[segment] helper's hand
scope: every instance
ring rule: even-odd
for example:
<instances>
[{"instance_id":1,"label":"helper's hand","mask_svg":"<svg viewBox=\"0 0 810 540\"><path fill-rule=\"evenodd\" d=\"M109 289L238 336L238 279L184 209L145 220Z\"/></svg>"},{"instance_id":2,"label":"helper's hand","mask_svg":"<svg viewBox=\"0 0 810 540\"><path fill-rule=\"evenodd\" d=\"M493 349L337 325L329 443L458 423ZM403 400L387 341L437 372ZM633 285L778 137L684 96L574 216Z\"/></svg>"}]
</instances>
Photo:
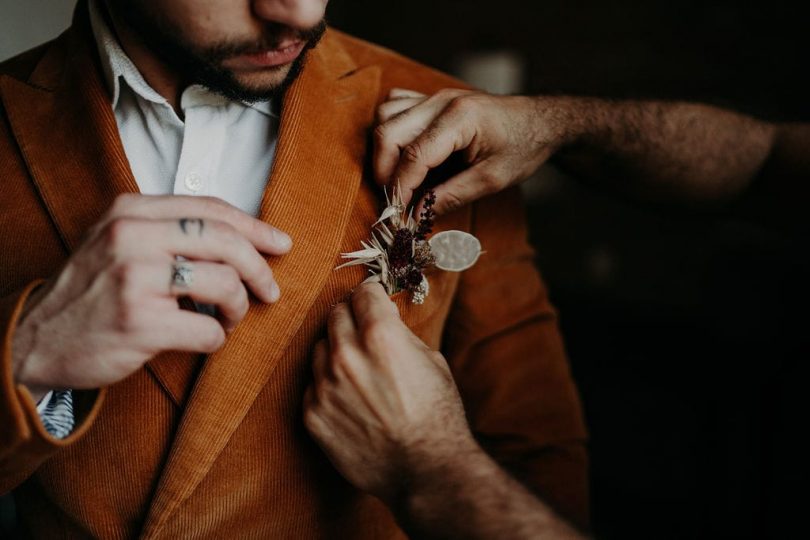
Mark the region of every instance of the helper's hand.
<instances>
[{"instance_id":1,"label":"helper's hand","mask_svg":"<svg viewBox=\"0 0 810 540\"><path fill-rule=\"evenodd\" d=\"M352 296L351 305L339 304L332 310L328 325L329 340L316 344L313 364L314 380L305 397L304 415L305 425L339 471L355 486L374 495L391 504L404 486L423 470L432 470L446 462L464 458L465 451L481 453L468 427L460 398L446 362L441 354L430 349L405 326L383 288L378 283L359 286Z\"/></svg>"},{"instance_id":2,"label":"helper's hand","mask_svg":"<svg viewBox=\"0 0 810 540\"><path fill-rule=\"evenodd\" d=\"M90 230L86 239L57 274L29 299L23 319L14 334L12 352L15 380L27 386L36 399L52 388L90 389L112 384L128 376L161 351L176 350L209 353L221 347L228 332L245 316L249 305L247 288L263 302L274 302L281 293L262 254L283 255L292 247L289 236L218 199L202 197L120 195L107 214ZM177 302L180 295L217 307L219 318L180 309ZM172 279L177 255L188 259L193 278L187 286Z\"/></svg>"},{"instance_id":3,"label":"helper's hand","mask_svg":"<svg viewBox=\"0 0 810 540\"><path fill-rule=\"evenodd\" d=\"M413 192L424 180L429 170L441 164L455 152L460 151L469 167L435 189L437 199L433 210L441 214L520 182L529 176L573 136L574 123L568 109L573 101L566 98L543 98L519 96L496 96L483 93L452 89L443 90L430 97L412 91L396 89L389 94L389 99L378 108L375 141L374 169L377 180L383 184L399 181L406 204L410 201Z\"/></svg>"}]
</instances>

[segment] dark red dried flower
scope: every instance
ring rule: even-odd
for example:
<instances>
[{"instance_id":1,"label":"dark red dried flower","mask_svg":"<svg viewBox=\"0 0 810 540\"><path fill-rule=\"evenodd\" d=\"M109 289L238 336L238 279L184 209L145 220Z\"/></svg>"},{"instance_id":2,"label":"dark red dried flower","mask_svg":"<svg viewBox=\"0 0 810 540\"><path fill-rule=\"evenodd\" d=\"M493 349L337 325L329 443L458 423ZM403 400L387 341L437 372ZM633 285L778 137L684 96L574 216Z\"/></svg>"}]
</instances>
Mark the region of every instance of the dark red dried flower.
<instances>
[{"instance_id":1,"label":"dark red dried flower","mask_svg":"<svg viewBox=\"0 0 810 540\"><path fill-rule=\"evenodd\" d=\"M425 240L427 235L432 231L432 229L435 217L435 213L432 208L436 200L436 196L434 190L429 190L426 195L423 208L414 237L416 240L421 241Z\"/></svg>"},{"instance_id":2,"label":"dark red dried flower","mask_svg":"<svg viewBox=\"0 0 810 540\"><path fill-rule=\"evenodd\" d=\"M391 268L396 275L400 270L405 268L411 264L412 252L413 248L412 246L414 237L410 230L403 228L397 230L394 234L394 240L388 251L388 258Z\"/></svg>"},{"instance_id":3,"label":"dark red dried flower","mask_svg":"<svg viewBox=\"0 0 810 540\"><path fill-rule=\"evenodd\" d=\"M411 268L405 276L405 288L412 292L416 290L421 285L423 278L423 274L419 269L415 268Z\"/></svg>"}]
</instances>

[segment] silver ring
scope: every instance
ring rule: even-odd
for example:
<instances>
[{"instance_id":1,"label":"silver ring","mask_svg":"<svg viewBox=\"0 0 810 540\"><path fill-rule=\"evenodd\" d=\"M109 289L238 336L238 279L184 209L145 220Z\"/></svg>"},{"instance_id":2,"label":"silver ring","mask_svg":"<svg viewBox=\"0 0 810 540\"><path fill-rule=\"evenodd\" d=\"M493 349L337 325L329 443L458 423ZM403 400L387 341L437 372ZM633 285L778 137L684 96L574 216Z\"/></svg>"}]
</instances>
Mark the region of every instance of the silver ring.
<instances>
[{"instance_id":1,"label":"silver ring","mask_svg":"<svg viewBox=\"0 0 810 540\"><path fill-rule=\"evenodd\" d=\"M189 288L193 281L193 268L191 263L179 261L172 264L172 276L171 283L176 286L182 288Z\"/></svg>"}]
</instances>

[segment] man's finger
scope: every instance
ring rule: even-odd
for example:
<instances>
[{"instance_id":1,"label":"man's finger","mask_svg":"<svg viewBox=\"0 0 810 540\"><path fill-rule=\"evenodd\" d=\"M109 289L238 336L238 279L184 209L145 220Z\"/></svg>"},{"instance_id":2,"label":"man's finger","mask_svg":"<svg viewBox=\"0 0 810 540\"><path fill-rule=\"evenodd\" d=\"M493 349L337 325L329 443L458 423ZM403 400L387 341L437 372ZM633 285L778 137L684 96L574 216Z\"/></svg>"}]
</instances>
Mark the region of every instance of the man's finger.
<instances>
[{"instance_id":1,"label":"man's finger","mask_svg":"<svg viewBox=\"0 0 810 540\"><path fill-rule=\"evenodd\" d=\"M159 328L153 328L144 333L146 341L156 352L170 350L204 353L213 353L222 346L226 338L225 331L217 320L207 315L185 310L166 310L159 319L150 321L154 324L159 324Z\"/></svg>"},{"instance_id":2,"label":"man's finger","mask_svg":"<svg viewBox=\"0 0 810 540\"><path fill-rule=\"evenodd\" d=\"M442 115L409 144L404 148L392 176L398 180L404 203L409 202L413 192L421 185L430 170L440 165L445 161L455 152L463 149L471 144L475 132L473 127L468 124L468 120L452 111Z\"/></svg>"},{"instance_id":3,"label":"man's finger","mask_svg":"<svg viewBox=\"0 0 810 540\"><path fill-rule=\"evenodd\" d=\"M446 214L497 191L496 184L494 180L487 171L487 163L482 163L465 170L433 188L436 199L432 207L433 211L438 215ZM424 208L424 197L416 207L414 215L420 215ZM503 185L507 185L504 180Z\"/></svg>"},{"instance_id":4,"label":"man's finger","mask_svg":"<svg viewBox=\"0 0 810 540\"><path fill-rule=\"evenodd\" d=\"M306 388L303 399L304 407L305 412L308 413L314 409L317 404L317 398L314 384L311 384Z\"/></svg>"},{"instance_id":5,"label":"man's finger","mask_svg":"<svg viewBox=\"0 0 810 540\"><path fill-rule=\"evenodd\" d=\"M222 325L226 331L230 331L243 319L249 308L248 294L237 272L231 267L227 265L202 261L184 261L171 264L161 262L133 263L129 274L138 274L128 278L138 281L141 289L143 295L166 294L177 297L187 296L200 303L217 306ZM181 265L186 268L191 279L190 283L180 285L173 280L173 272L176 265Z\"/></svg>"},{"instance_id":6,"label":"man's finger","mask_svg":"<svg viewBox=\"0 0 810 540\"><path fill-rule=\"evenodd\" d=\"M369 327L372 323L385 322L387 321L401 324L397 309L386 293L384 288L379 284L374 283L372 284L362 284L354 291L351 298L352 310L357 327L361 331L365 328Z\"/></svg>"},{"instance_id":7,"label":"man's finger","mask_svg":"<svg viewBox=\"0 0 810 540\"><path fill-rule=\"evenodd\" d=\"M241 210L220 199L213 197L187 196L156 196L133 194L126 194L118 197L113 206L97 228L103 228L106 223L114 219L124 217L133 217L151 219L167 219L196 218L208 220L213 219L227 222L244 236L261 252L270 255L283 255L291 249L292 241L286 233L249 215Z\"/></svg>"},{"instance_id":8,"label":"man's finger","mask_svg":"<svg viewBox=\"0 0 810 540\"><path fill-rule=\"evenodd\" d=\"M280 291L264 258L259 254L251 243L228 223L215 220L203 220L193 225L182 220L156 220L124 218L111 223L108 241L117 243L112 249L127 250L126 256L137 258L137 254L150 258L172 261L177 255L190 259L224 263L234 268L240 277L261 300L267 302L275 302L280 297Z\"/></svg>"},{"instance_id":9,"label":"man's finger","mask_svg":"<svg viewBox=\"0 0 810 540\"><path fill-rule=\"evenodd\" d=\"M402 149L419 136L434 120L441 112L447 103L435 95L431 97L392 118L375 129L374 154L373 164L376 180L382 184L387 184L392 180L396 180L392 176L400 159Z\"/></svg>"},{"instance_id":10,"label":"man's finger","mask_svg":"<svg viewBox=\"0 0 810 540\"><path fill-rule=\"evenodd\" d=\"M327 363L328 359L328 342L322 339L317 342L313 350L312 365L313 373L315 384L319 384L322 380L328 376L328 367Z\"/></svg>"},{"instance_id":11,"label":"man's finger","mask_svg":"<svg viewBox=\"0 0 810 540\"><path fill-rule=\"evenodd\" d=\"M423 98L427 97L425 94L412 90L400 88L394 88L389 91L388 98L389 100L393 99L410 98Z\"/></svg>"},{"instance_id":12,"label":"man's finger","mask_svg":"<svg viewBox=\"0 0 810 540\"><path fill-rule=\"evenodd\" d=\"M329 435L331 431L319 413L319 404L314 384L307 387L304 394L303 405L303 419L305 427L312 437L321 445L322 445L330 440Z\"/></svg>"},{"instance_id":13,"label":"man's finger","mask_svg":"<svg viewBox=\"0 0 810 540\"><path fill-rule=\"evenodd\" d=\"M394 117L422 103L426 98L401 98L398 99L387 101L378 107L376 113L376 121L381 124L389 121Z\"/></svg>"},{"instance_id":14,"label":"man's finger","mask_svg":"<svg viewBox=\"0 0 810 540\"><path fill-rule=\"evenodd\" d=\"M330 313L327 324L329 344L331 350L345 350L345 346L357 346L357 328L351 311L349 307L346 303L339 303L334 307Z\"/></svg>"}]
</instances>

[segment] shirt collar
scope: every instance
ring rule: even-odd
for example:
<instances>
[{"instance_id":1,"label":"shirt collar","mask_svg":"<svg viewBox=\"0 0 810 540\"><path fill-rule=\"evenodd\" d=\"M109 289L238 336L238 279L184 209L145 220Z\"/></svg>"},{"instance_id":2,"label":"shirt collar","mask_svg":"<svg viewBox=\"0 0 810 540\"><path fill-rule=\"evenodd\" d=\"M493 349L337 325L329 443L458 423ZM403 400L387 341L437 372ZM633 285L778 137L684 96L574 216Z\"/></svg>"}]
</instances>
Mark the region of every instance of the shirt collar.
<instances>
[{"instance_id":1,"label":"shirt collar","mask_svg":"<svg viewBox=\"0 0 810 540\"><path fill-rule=\"evenodd\" d=\"M120 99L121 89L121 78L138 95L148 101L158 104L169 106L168 101L150 86L145 80L135 65L122 48L107 22L97 0L90 0L89 5L90 22L95 41L98 49L105 81L111 93L113 110L117 108ZM226 104L229 100L198 85L194 85L185 91L181 99L181 104L189 99L186 95L190 89L195 96L194 103L198 105L219 105ZM278 117L272 108L272 104L270 100L251 103L232 101L271 117Z\"/></svg>"}]
</instances>

